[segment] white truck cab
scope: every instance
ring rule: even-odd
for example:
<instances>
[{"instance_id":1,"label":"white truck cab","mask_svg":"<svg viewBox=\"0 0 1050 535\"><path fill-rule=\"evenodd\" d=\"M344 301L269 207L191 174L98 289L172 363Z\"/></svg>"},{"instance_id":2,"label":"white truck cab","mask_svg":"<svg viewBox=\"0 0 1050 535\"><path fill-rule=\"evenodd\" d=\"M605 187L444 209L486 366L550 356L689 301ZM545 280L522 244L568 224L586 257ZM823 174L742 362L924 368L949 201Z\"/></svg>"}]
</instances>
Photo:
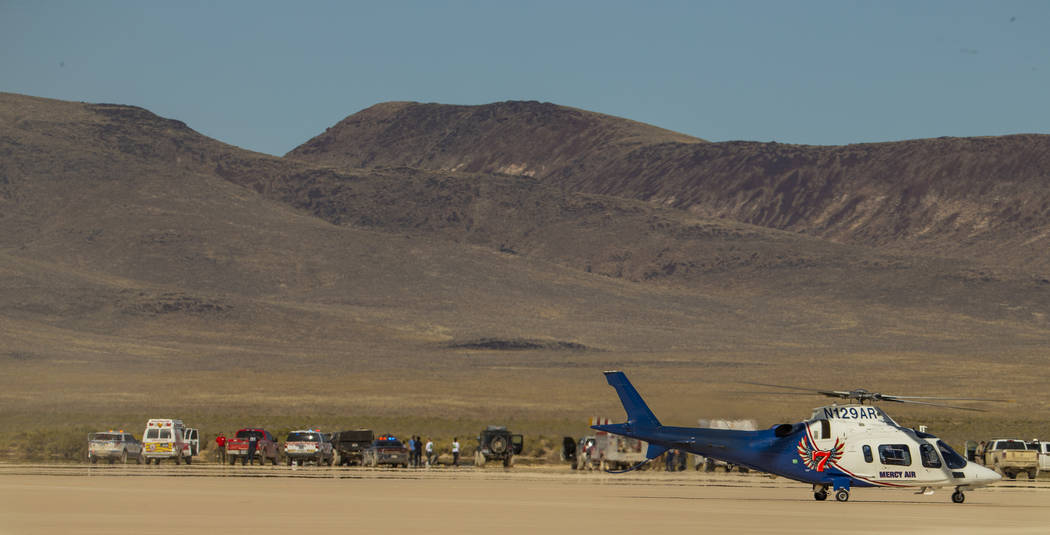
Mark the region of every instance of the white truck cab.
<instances>
[{"instance_id":1,"label":"white truck cab","mask_svg":"<svg viewBox=\"0 0 1050 535\"><path fill-rule=\"evenodd\" d=\"M1050 471L1050 441L1044 441L1034 440L1028 443L1030 448L1035 449L1038 453L1038 462L1040 471Z\"/></svg>"},{"instance_id":2,"label":"white truck cab","mask_svg":"<svg viewBox=\"0 0 1050 535\"><path fill-rule=\"evenodd\" d=\"M173 459L177 465L182 463L191 464L195 450L192 438L197 436L197 429L186 428L182 421L177 419L149 419L143 435L143 455L149 465L151 460L155 464L159 465L162 459Z\"/></svg>"}]
</instances>

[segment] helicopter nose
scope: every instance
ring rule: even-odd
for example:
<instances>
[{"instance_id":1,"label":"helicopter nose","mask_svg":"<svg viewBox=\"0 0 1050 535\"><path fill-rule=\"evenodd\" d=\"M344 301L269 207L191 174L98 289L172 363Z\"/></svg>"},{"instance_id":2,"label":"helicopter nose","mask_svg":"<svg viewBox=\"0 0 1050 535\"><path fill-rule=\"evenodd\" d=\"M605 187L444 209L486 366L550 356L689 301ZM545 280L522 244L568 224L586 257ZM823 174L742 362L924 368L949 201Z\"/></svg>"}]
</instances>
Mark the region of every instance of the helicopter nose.
<instances>
[{"instance_id":1,"label":"helicopter nose","mask_svg":"<svg viewBox=\"0 0 1050 535\"><path fill-rule=\"evenodd\" d=\"M973 465L976 471L975 478L978 482L977 485L984 486L1000 481L1002 477L1000 474L991 469L977 465L973 463L969 463Z\"/></svg>"}]
</instances>

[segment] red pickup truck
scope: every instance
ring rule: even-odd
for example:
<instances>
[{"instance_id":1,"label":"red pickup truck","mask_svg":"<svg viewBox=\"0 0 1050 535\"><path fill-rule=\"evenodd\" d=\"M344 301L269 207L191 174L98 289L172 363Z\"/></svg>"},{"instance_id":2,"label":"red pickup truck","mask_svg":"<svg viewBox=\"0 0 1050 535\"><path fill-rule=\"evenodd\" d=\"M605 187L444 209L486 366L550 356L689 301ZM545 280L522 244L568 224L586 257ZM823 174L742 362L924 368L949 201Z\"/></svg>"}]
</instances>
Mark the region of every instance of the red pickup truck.
<instances>
[{"instance_id":1,"label":"red pickup truck","mask_svg":"<svg viewBox=\"0 0 1050 535\"><path fill-rule=\"evenodd\" d=\"M279 454L278 443L268 431L255 428L247 428L238 430L235 436L227 440L226 445L227 456L231 465L235 464L239 458L242 465L247 464L249 460L247 454L251 437L255 436L256 442L255 456L263 465L268 458L274 466L278 464Z\"/></svg>"}]
</instances>

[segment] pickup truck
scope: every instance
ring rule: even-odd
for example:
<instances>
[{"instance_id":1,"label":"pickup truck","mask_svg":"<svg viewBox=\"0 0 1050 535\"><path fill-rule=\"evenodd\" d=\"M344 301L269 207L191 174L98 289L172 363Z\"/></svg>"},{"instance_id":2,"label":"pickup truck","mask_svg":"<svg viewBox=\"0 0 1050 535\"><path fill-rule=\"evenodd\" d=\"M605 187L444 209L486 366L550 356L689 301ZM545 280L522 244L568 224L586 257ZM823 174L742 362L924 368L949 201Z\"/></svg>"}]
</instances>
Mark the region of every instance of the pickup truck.
<instances>
[{"instance_id":1,"label":"pickup truck","mask_svg":"<svg viewBox=\"0 0 1050 535\"><path fill-rule=\"evenodd\" d=\"M1015 479L1019 473L1027 473L1029 479L1035 479L1039 469L1039 452L1034 449L1029 449L1025 441L1018 439L995 439L978 448L976 452L976 461L985 466L993 469L1011 479Z\"/></svg>"},{"instance_id":2,"label":"pickup truck","mask_svg":"<svg viewBox=\"0 0 1050 535\"><path fill-rule=\"evenodd\" d=\"M257 440L255 455L263 465L268 458L272 464L277 466L280 455L277 442L269 432L263 429L253 428L245 428L240 430L226 442L226 452L231 465L235 464L239 458L242 465L248 464L247 455L250 437L254 435Z\"/></svg>"},{"instance_id":3,"label":"pickup truck","mask_svg":"<svg viewBox=\"0 0 1050 535\"><path fill-rule=\"evenodd\" d=\"M1038 463L1040 472L1046 472L1050 471L1050 442L1034 440L1028 443L1029 449L1035 449L1038 453Z\"/></svg>"}]
</instances>

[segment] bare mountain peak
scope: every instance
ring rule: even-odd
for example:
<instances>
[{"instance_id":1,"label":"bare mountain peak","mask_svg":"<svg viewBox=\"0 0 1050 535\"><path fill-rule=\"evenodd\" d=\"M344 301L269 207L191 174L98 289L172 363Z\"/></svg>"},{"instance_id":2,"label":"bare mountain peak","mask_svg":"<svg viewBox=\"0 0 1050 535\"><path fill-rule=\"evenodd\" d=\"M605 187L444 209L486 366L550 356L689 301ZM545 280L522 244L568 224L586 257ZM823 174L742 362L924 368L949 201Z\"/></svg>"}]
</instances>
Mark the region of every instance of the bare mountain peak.
<instances>
[{"instance_id":1,"label":"bare mountain peak","mask_svg":"<svg viewBox=\"0 0 1050 535\"><path fill-rule=\"evenodd\" d=\"M292 158L345 167L414 166L440 170L498 173L540 177L583 158L601 158L609 151L622 151L623 147L654 145L667 143L694 144L703 140L629 120L545 102L529 101L506 101L482 105L450 105L430 103L395 102L381 103L351 115L288 154Z\"/></svg>"}]
</instances>

